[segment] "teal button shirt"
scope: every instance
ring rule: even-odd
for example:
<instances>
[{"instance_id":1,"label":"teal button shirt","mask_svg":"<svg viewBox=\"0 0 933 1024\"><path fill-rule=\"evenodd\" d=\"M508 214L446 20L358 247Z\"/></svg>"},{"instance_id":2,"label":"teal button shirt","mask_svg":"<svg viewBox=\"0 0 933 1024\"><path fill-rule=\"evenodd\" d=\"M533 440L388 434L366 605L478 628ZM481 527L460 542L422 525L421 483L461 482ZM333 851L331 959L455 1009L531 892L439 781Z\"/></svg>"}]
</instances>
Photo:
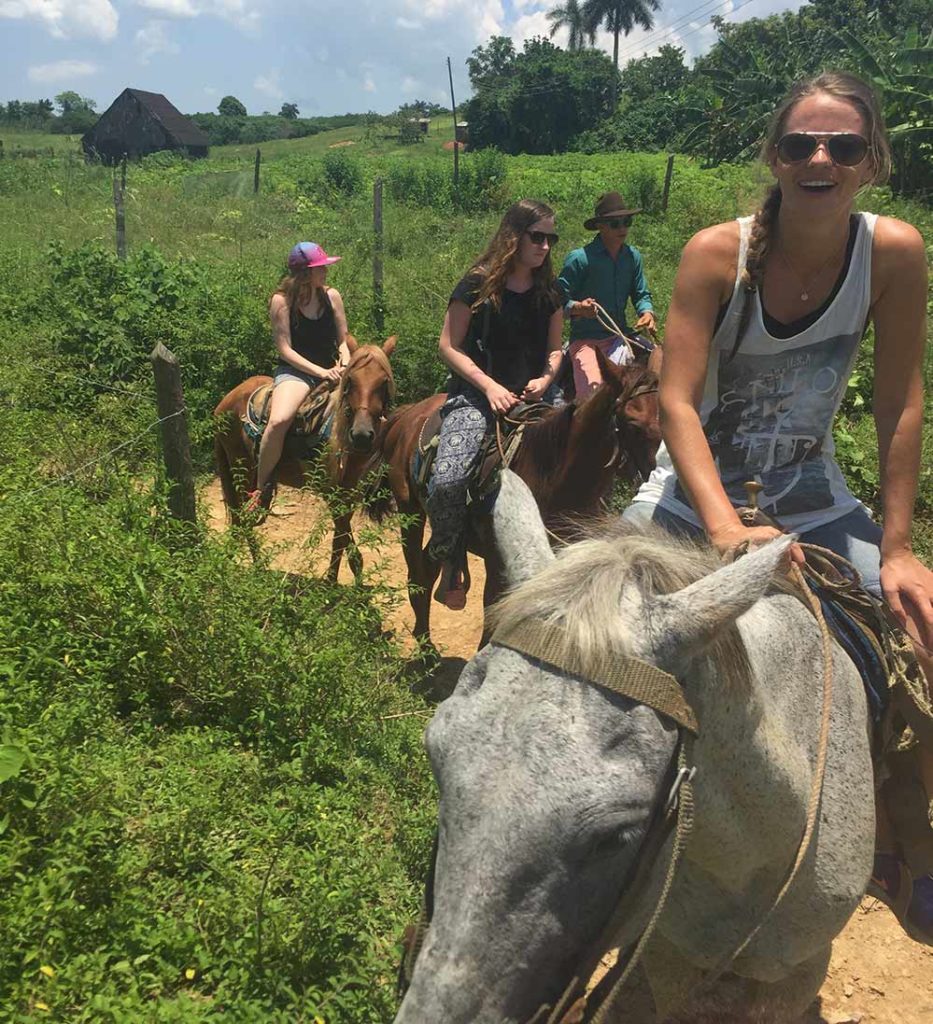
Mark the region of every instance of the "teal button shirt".
<instances>
[{"instance_id":1,"label":"teal button shirt","mask_svg":"<svg viewBox=\"0 0 933 1024\"><path fill-rule=\"evenodd\" d=\"M610 255L598 234L588 245L572 251L567 257L558 280L566 301L565 312L575 302L591 297L601 304L617 324L624 329L626 325L626 306L630 298L638 315L653 309L651 295L645 278L642 258L639 250L627 244L623 245L615 260ZM597 319L571 318L570 340L609 338L610 332L601 327Z\"/></svg>"}]
</instances>

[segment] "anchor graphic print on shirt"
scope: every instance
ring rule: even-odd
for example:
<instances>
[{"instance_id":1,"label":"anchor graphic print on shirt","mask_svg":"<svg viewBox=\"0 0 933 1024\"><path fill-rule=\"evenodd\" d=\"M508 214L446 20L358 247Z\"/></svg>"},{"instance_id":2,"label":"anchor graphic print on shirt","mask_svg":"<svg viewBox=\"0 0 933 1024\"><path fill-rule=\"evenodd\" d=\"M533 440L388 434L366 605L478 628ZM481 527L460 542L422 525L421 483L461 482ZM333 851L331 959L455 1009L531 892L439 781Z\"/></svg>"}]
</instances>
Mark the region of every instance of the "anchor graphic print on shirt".
<instances>
[{"instance_id":1,"label":"anchor graphic print on shirt","mask_svg":"<svg viewBox=\"0 0 933 1024\"><path fill-rule=\"evenodd\" d=\"M845 486L833 457L832 421L842 399L861 335L852 333L781 351L767 353L739 352L731 362L723 351L718 352L717 387L718 401L706 417L705 432L727 493L735 505L747 501L744 483L753 477L766 485L759 498L761 506L782 521L831 507ZM689 503L679 483L675 492L678 501Z\"/></svg>"}]
</instances>

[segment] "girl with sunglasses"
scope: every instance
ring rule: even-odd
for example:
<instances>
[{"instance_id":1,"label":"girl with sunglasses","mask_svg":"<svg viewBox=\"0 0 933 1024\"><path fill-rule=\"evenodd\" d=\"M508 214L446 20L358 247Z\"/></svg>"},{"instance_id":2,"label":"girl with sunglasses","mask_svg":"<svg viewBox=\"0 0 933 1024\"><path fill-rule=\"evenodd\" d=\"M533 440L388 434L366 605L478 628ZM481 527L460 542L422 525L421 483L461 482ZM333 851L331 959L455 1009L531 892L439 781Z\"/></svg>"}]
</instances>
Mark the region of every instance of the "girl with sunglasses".
<instances>
[{"instance_id":1,"label":"girl with sunglasses","mask_svg":"<svg viewBox=\"0 0 933 1024\"><path fill-rule=\"evenodd\" d=\"M918 487L923 413L923 363L926 334L927 271L923 241L913 226L891 218L853 212L854 199L864 186L884 181L890 171L890 151L876 98L868 85L850 74L828 73L797 84L775 113L762 153L775 181L756 215L700 231L684 249L669 312L659 404L663 439L656 469L624 516L637 522L653 521L679 534L705 533L720 552L767 541L780 531L767 526L745 527L735 509L748 503L744 483L755 479L762 487L758 505L784 529L796 531L803 541L830 548L854 564L866 589L885 598L900 621L926 649L933 647L933 574L912 554L912 514ZM880 456L883 527L847 487L834 456L832 426L869 320L875 325L874 413ZM911 854L910 872L880 816L875 891L901 902L908 925L928 939L933 932L933 847ZM929 798L933 796L933 756L920 749L916 762ZM918 647L918 657L930 680L932 661ZM802 562L802 550L794 547L792 557Z\"/></svg>"},{"instance_id":2,"label":"girl with sunglasses","mask_svg":"<svg viewBox=\"0 0 933 1024\"><path fill-rule=\"evenodd\" d=\"M435 598L456 611L465 606L465 550L466 502L469 480L485 434L493 428L495 416L506 414L518 401L559 403L561 394L553 381L561 364L562 307L549 254L557 241L553 209L542 203L523 199L508 209L489 245L451 295L439 342L440 357L453 372L453 383L441 412L443 423L428 490L427 509L431 525L430 556L443 565Z\"/></svg>"}]
</instances>

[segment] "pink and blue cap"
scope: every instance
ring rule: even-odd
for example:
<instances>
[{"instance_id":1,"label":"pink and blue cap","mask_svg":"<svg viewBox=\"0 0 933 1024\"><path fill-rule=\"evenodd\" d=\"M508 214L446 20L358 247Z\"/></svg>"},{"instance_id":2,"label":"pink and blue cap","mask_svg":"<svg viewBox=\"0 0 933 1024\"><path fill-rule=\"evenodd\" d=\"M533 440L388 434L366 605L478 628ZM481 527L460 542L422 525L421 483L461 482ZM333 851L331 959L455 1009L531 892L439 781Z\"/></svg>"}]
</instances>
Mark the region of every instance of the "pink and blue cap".
<instances>
[{"instance_id":1,"label":"pink and blue cap","mask_svg":"<svg viewBox=\"0 0 933 1024\"><path fill-rule=\"evenodd\" d=\"M295 245L289 253L287 263L289 270L301 270L315 267L332 265L340 260L340 256L329 256L321 246L316 243L304 241Z\"/></svg>"}]
</instances>

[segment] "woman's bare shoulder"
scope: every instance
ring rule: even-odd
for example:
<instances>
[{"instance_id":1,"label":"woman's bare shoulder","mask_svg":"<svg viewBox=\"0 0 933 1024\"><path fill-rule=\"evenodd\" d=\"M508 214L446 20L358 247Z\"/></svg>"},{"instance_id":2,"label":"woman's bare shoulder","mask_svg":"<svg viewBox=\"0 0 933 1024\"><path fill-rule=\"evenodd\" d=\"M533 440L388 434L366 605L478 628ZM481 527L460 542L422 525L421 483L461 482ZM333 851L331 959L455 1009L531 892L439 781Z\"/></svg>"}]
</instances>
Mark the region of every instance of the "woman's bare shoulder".
<instances>
[{"instance_id":1,"label":"woman's bare shoulder","mask_svg":"<svg viewBox=\"0 0 933 1024\"><path fill-rule=\"evenodd\" d=\"M891 288L896 291L912 283L925 282L927 277L926 249L920 232L911 224L891 217L879 216L875 225L872 248L872 289L874 301Z\"/></svg>"},{"instance_id":2,"label":"woman's bare shoulder","mask_svg":"<svg viewBox=\"0 0 933 1024\"><path fill-rule=\"evenodd\" d=\"M734 220L706 228L694 234L685 247L684 253L699 258L731 261L734 265L737 258L739 243L739 222Z\"/></svg>"},{"instance_id":3,"label":"woman's bare shoulder","mask_svg":"<svg viewBox=\"0 0 933 1024\"><path fill-rule=\"evenodd\" d=\"M874 248L877 253L899 259L913 260L919 258L925 260L925 248L922 236L916 227L906 222L892 217L878 216L874 232Z\"/></svg>"},{"instance_id":4,"label":"woman's bare shoulder","mask_svg":"<svg viewBox=\"0 0 933 1024\"><path fill-rule=\"evenodd\" d=\"M739 244L739 227L736 220L703 229L691 238L684 249L678 274L678 281L681 288L687 288L699 294L715 293L719 303L727 301L733 289L737 271Z\"/></svg>"}]
</instances>

